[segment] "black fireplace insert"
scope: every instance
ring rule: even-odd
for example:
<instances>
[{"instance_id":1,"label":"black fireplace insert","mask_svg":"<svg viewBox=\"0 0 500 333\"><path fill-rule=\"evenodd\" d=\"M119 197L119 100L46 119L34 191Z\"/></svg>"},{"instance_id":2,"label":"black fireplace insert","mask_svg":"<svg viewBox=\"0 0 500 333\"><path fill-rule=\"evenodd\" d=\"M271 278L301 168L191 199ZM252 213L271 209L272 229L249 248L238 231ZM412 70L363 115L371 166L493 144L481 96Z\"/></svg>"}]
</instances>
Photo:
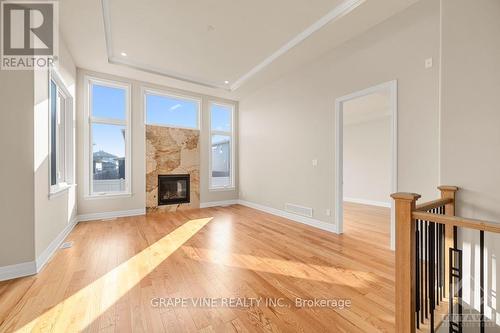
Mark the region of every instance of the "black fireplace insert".
<instances>
[{"instance_id":1,"label":"black fireplace insert","mask_svg":"<svg viewBox=\"0 0 500 333\"><path fill-rule=\"evenodd\" d=\"M185 203L190 203L190 174L178 174L176 175L158 175L158 206Z\"/></svg>"}]
</instances>

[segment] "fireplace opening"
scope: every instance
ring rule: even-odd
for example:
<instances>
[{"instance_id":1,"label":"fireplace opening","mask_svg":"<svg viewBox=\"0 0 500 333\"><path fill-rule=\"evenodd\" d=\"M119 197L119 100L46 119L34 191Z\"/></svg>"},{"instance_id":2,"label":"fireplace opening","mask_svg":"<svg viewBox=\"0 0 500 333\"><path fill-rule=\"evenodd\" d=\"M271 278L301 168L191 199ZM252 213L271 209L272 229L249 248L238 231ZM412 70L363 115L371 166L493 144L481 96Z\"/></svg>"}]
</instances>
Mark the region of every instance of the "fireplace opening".
<instances>
[{"instance_id":1,"label":"fireplace opening","mask_svg":"<svg viewBox=\"0 0 500 333\"><path fill-rule=\"evenodd\" d=\"M158 175L158 205L165 205L185 203L190 203L190 174L182 174L180 175Z\"/></svg>"}]
</instances>

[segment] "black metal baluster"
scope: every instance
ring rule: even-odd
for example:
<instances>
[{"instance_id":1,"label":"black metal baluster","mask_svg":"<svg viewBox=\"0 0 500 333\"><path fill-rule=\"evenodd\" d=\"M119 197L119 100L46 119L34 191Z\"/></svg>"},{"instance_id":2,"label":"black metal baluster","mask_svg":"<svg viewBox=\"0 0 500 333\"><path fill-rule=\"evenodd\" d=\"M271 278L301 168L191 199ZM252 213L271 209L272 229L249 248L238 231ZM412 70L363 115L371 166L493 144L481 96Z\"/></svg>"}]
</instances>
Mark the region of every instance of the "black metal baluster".
<instances>
[{"instance_id":1,"label":"black metal baluster","mask_svg":"<svg viewBox=\"0 0 500 333\"><path fill-rule=\"evenodd\" d=\"M432 221L429 225L429 254L430 252L429 261L430 259L429 266L429 284L430 314L430 332L433 333L434 331L435 317L434 319L435 301L435 223Z\"/></svg>"},{"instance_id":2,"label":"black metal baluster","mask_svg":"<svg viewBox=\"0 0 500 333\"><path fill-rule=\"evenodd\" d=\"M441 224L436 224L436 276L436 291L437 289L436 296L436 303L439 307L440 299L440 277L441 279L440 272L440 266L441 262L440 257L440 240Z\"/></svg>"},{"instance_id":3,"label":"black metal baluster","mask_svg":"<svg viewBox=\"0 0 500 333\"><path fill-rule=\"evenodd\" d=\"M434 286L435 284L434 293L434 303L435 305L439 305L439 269L438 270L439 264L439 258L438 254L439 254L438 248L439 250L438 243L439 245L438 230L439 224L435 222L434 227L435 240L434 245L434 254L435 262L434 266L435 272L435 279ZM435 209L435 214L438 214L438 208Z\"/></svg>"},{"instance_id":4,"label":"black metal baluster","mask_svg":"<svg viewBox=\"0 0 500 333\"><path fill-rule=\"evenodd\" d=\"M437 232L438 236L437 249L438 263L437 267L438 271L438 279L437 283L438 287L438 298L437 296L438 304L442 301L441 294L442 296L442 268L441 270L442 264L442 224L437 224ZM439 207L437 211L440 216L441 214L441 208L443 207Z\"/></svg>"},{"instance_id":5,"label":"black metal baluster","mask_svg":"<svg viewBox=\"0 0 500 333\"><path fill-rule=\"evenodd\" d=\"M424 258L423 253L424 244L423 246L424 238L423 236L424 232L423 230L424 222L420 220L419 222L420 224L420 277L420 289L421 319L421 323L424 324L424 294L423 290L424 284L424 277L423 273L424 265Z\"/></svg>"},{"instance_id":6,"label":"black metal baluster","mask_svg":"<svg viewBox=\"0 0 500 333\"><path fill-rule=\"evenodd\" d=\"M432 224L433 232L432 240L433 244L433 249L431 252L431 254L433 258L433 273L432 277L433 281L433 288L432 292L433 298L432 296L434 306L439 303L437 299L439 294L435 291L438 287L438 271L437 267L438 263L438 253L437 249L438 237L437 228L438 224L433 222ZM435 208L431 210L433 214L437 214L438 212L438 208Z\"/></svg>"},{"instance_id":7,"label":"black metal baluster","mask_svg":"<svg viewBox=\"0 0 500 333\"><path fill-rule=\"evenodd\" d=\"M453 333L458 332L458 323L456 320L455 314L454 299L456 294L454 286L454 280L457 275L455 272L454 261L455 263L455 252L453 248L449 248L449 256L450 260L449 267L449 333Z\"/></svg>"},{"instance_id":8,"label":"black metal baluster","mask_svg":"<svg viewBox=\"0 0 500 333\"><path fill-rule=\"evenodd\" d=\"M449 333L461 333L463 325L462 322L462 264L462 250L454 248L449 249L450 262L449 269L450 279L449 283L450 285L449 302L450 300L449 313ZM457 294L458 290L457 309L456 314L454 308L454 299Z\"/></svg>"},{"instance_id":9,"label":"black metal baluster","mask_svg":"<svg viewBox=\"0 0 500 333\"><path fill-rule=\"evenodd\" d=\"M463 275L462 256L462 252L463 251L459 250L459 267L458 269L460 273L459 272L460 275L458 285L459 283L458 290L458 304L459 324L459 333L462 333L463 325L463 316L462 295Z\"/></svg>"},{"instance_id":10,"label":"black metal baluster","mask_svg":"<svg viewBox=\"0 0 500 333\"><path fill-rule=\"evenodd\" d=\"M419 242L420 238L419 234L420 232L420 221L416 220L416 228L415 236L416 250L415 254L416 262L415 261L416 267L416 298L415 296L416 304L416 326L418 330L420 327L420 321L419 317L420 311L420 282L419 284L420 278L420 261L419 250L420 246Z\"/></svg>"},{"instance_id":11,"label":"black metal baluster","mask_svg":"<svg viewBox=\"0 0 500 333\"><path fill-rule=\"evenodd\" d=\"M442 295L443 299L446 297L445 288L446 288L445 284L446 280L445 276L446 272L445 262L446 262L445 258L446 254L446 227L447 226L443 225L443 238L442 251L443 263L442 267L443 275L443 279L442 283L443 287L443 291Z\"/></svg>"},{"instance_id":12,"label":"black metal baluster","mask_svg":"<svg viewBox=\"0 0 500 333\"><path fill-rule=\"evenodd\" d=\"M463 327L463 320L462 316L463 312L462 301L462 274L463 270L462 263L462 250L458 250L458 229L455 225L453 228L453 242L454 248L449 249L450 262L449 269L449 274L450 278L449 282L450 286L450 307L449 305L450 313L450 333L462 333ZM453 301L455 296L457 296L457 310L455 318L454 315L454 303ZM458 321L451 321L457 317Z\"/></svg>"},{"instance_id":13,"label":"black metal baluster","mask_svg":"<svg viewBox=\"0 0 500 333\"><path fill-rule=\"evenodd\" d=\"M444 293L444 269L443 271L444 265L444 258L443 254L444 250L444 224L440 224L440 250L439 248L440 254L440 268L439 266L440 272L440 301L443 301Z\"/></svg>"},{"instance_id":14,"label":"black metal baluster","mask_svg":"<svg viewBox=\"0 0 500 333\"><path fill-rule=\"evenodd\" d=\"M445 285L445 234L445 226L443 223L441 226L441 269L441 283L440 281L441 289L441 299L442 301L445 297L445 291L444 293ZM441 215L445 215L445 206L440 207L440 213Z\"/></svg>"},{"instance_id":15,"label":"black metal baluster","mask_svg":"<svg viewBox=\"0 0 500 333\"><path fill-rule=\"evenodd\" d=\"M428 266L429 268L428 261L428 256L429 258L428 251L428 222L424 220L425 226L424 230L425 234L424 236L425 240L425 246L424 250L425 254L425 267L424 265L425 273L425 279L424 277L425 285L425 298L424 296L425 302L425 319L428 319L428 310L429 312L428 305Z\"/></svg>"},{"instance_id":16,"label":"black metal baluster","mask_svg":"<svg viewBox=\"0 0 500 333\"><path fill-rule=\"evenodd\" d=\"M463 270L462 263L462 251L458 249L458 227L454 226L454 246L457 251L459 251L459 258L458 269L459 273L458 284L458 304L459 326L459 333L462 333L463 325L462 316L463 312L462 299L462 282L463 284L462 278L463 278L462 274Z\"/></svg>"},{"instance_id":17,"label":"black metal baluster","mask_svg":"<svg viewBox=\"0 0 500 333\"><path fill-rule=\"evenodd\" d=\"M483 333L485 332L485 326L484 305L484 231L481 230L480 233L480 332Z\"/></svg>"}]
</instances>

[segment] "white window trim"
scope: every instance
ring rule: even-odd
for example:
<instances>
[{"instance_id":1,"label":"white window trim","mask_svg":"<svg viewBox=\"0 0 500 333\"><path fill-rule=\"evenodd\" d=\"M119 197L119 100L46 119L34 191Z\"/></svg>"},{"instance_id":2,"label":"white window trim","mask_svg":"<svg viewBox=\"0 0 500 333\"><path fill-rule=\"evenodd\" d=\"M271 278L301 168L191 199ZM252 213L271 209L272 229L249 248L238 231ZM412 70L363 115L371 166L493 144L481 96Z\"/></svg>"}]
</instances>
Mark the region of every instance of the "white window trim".
<instances>
[{"instance_id":1,"label":"white window trim","mask_svg":"<svg viewBox=\"0 0 500 333\"><path fill-rule=\"evenodd\" d=\"M146 87L142 87L141 92L143 99L143 111L144 123L147 125L163 127L183 129L192 130L201 130L201 106L202 102L201 99L193 96L180 94L176 92L172 92L167 90L162 90ZM168 97L180 99L196 102L198 107L197 110L197 122L196 127L188 127L184 126L170 125L154 123L149 123L147 120L147 95L153 95L163 97Z\"/></svg>"},{"instance_id":2,"label":"white window trim","mask_svg":"<svg viewBox=\"0 0 500 333\"><path fill-rule=\"evenodd\" d=\"M234 191L236 187L235 184L235 139L234 135L235 131L235 112L236 108L235 104L222 102L214 100L209 100L208 103L208 142L209 154L208 161L209 159L208 182L209 192L226 191ZM231 159L230 176L231 184L227 186L212 186L212 135L219 135L230 136L231 140L230 148L231 150ZM231 131L226 131L212 130L212 123L211 125L212 116L211 106L215 105L230 108L231 110Z\"/></svg>"},{"instance_id":3,"label":"white window trim","mask_svg":"<svg viewBox=\"0 0 500 333\"><path fill-rule=\"evenodd\" d=\"M50 199L55 198L61 195L75 185L64 183L61 183L51 186L51 191L50 189L49 197Z\"/></svg>"},{"instance_id":4,"label":"white window trim","mask_svg":"<svg viewBox=\"0 0 500 333\"><path fill-rule=\"evenodd\" d=\"M89 75L85 75L84 78L84 169L84 199L90 199L109 198L130 197L132 194L132 177L131 166L132 156L131 143L132 138L131 115L131 84L123 82L99 78ZM92 155L92 144L91 127L92 123L108 124L125 126L126 130L125 151L125 184L126 190L121 192L102 192L92 193L92 183L93 177L91 173L93 160ZM117 119L95 118L91 116L91 84L95 84L122 89L125 89L126 95L126 100L125 121L115 120Z\"/></svg>"},{"instance_id":5,"label":"white window trim","mask_svg":"<svg viewBox=\"0 0 500 333\"><path fill-rule=\"evenodd\" d=\"M49 164L48 173L49 195L49 199L57 197L66 191L74 185L74 142L75 138L74 131L75 117L73 109L73 97L70 93L60 74L52 67L48 71L48 121L49 125L48 138L48 160ZM65 181L51 185L51 171L52 167L51 156L52 152L51 135L52 130L51 113L52 98L51 93L51 82L54 81L58 89L60 89L65 98L65 117L64 121L65 141L65 149L64 156L65 160L64 167Z\"/></svg>"}]
</instances>

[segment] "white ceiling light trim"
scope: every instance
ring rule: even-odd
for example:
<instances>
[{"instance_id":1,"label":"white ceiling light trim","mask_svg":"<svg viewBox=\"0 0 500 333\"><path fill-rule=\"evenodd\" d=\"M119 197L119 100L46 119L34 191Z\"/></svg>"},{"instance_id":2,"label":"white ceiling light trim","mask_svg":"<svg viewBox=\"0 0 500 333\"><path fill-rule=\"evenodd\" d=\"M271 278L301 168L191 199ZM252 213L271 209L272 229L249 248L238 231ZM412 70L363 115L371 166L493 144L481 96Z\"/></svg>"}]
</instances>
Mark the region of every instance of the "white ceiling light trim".
<instances>
[{"instance_id":1,"label":"white ceiling light trim","mask_svg":"<svg viewBox=\"0 0 500 333\"><path fill-rule=\"evenodd\" d=\"M109 0L102 0L102 8L104 25L106 48L109 63L122 65L139 70L203 86L231 91L234 91L243 85L248 80L264 69L281 56L319 30L329 23L334 21L349 13L367 0L346 0L329 12L324 16L296 36L235 81L228 87L227 83L223 84L213 82L157 68L120 57L115 57L112 50L112 42L111 25L109 5Z\"/></svg>"},{"instance_id":2,"label":"white ceiling light trim","mask_svg":"<svg viewBox=\"0 0 500 333\"><path fill-rule=\"evenodd\" d=\"M106 48L108 59L109 60L112 56L112 51L111 30L110 21L109 8L109 4L107 0L102 0L101 4L102 4L103 21L104 25L105 37Z\"/></svg>"},{"instance_id":3,"label":"white ceiling light trim","mask_svg":"<svg viewBox=\"0 0 500 333\"><path fill-rule=\"evenodd\" d=\"M186 82L213 88L228 90L228 87L223 84L218 84L198 78L192 77L178 73L161 69L145 64L121 57L117 57L113 54L110 11L109 6L109 0L101 0L104 26L106 49L108 59L108 63L113 64L121 65L142 71L167 77L179 80Z\"/></svg>"},{"instance_id":4,"label":"white ceiling light trim","mask_svg":"<svg viewBox=\"0 0 500 333\"><path fill-rule=\"evenodd\" d=\"M231 85L231 91L238 89L243 83L261 71L275 60L303 41L329 23L349 13L367 0L346 0L320 19L299 34L249 71Z\"/></svg>"},{"instance_id":5,"label":"white ceiling light trim","mask_svg":"<svg viewBox=\"0 0 500 333\"><path fill-rule=\"evenodd\" d=\"M230 91L227 86L217 84L197 78L188 76L183 74L168 71L145 64L120 57L108 56L108 62L112 64L121 65L138 70L175 79L186 82L208 87L213 88L222 89Z\"/></svg>"}]
</instances>

